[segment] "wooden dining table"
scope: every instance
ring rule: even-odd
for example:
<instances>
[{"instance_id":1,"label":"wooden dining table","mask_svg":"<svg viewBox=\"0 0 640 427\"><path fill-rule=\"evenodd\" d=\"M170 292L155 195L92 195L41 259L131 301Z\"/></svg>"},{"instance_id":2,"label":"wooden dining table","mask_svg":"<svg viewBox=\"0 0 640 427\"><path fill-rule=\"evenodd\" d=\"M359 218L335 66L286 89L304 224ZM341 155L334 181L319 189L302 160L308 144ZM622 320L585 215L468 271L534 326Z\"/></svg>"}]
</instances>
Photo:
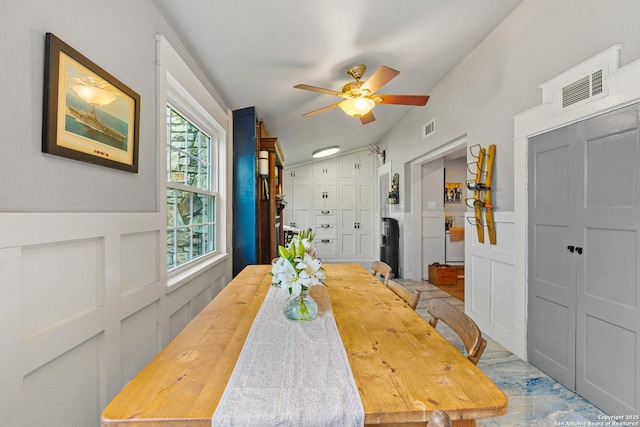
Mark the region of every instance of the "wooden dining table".
<instances>
[{"instance_id":1,"label":"wooden dining table","mask_svg":"<svg viewBox=\"0 0 640 427\"><path fill-rule=\"evenodd\" d=\"M475 419L498 416L507 413L507 399L504 393L479 369L416 312L360 264L325 264L327 286L314 286L311 293L321 310L331 309L362 401L365 426L425 426L432 412L438 409L448 412L454 426L475 426ZM172 426L211 426L212 416L221 398L257 313L270 286L270 265L247 266L130 382L114 398L102 413L102 426L125 427Z\"/></svg>"}]
</instances>

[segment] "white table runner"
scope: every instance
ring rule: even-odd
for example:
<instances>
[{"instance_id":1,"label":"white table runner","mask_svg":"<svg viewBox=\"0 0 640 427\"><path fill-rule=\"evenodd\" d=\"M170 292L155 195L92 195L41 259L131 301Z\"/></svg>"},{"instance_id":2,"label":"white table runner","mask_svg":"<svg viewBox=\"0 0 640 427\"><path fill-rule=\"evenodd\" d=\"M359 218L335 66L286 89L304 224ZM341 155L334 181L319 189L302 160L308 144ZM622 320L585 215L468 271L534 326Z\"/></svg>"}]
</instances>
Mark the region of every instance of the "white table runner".
<instances>
[{"instance_id":1,"label":"white table runner","mask_svg":"<svg viewBox=\"0 0 640 427\"><path fill-rule=\"evenodd\" d=\"M271 287L256 317L220 402L212 418L212 426L305 426L339 426L360 427L364 425L364 410L330 306L322 308L314 321L296 322L283 317L282 307L286 299L286 291ZM324 293L327 289L318 289Z\"/></svg>"}]
</instances>

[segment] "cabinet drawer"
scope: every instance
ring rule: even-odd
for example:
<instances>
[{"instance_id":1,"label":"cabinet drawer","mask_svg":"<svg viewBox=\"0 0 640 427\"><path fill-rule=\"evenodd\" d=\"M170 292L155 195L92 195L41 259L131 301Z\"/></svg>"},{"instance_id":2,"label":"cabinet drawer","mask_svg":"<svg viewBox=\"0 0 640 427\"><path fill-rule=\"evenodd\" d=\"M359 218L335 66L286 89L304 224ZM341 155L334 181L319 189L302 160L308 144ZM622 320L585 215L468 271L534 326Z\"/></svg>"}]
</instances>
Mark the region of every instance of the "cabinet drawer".
<instances>
[{"instance_id":1,"label":"cabinet drawer","mask_svg":"<svg viewBox=\"0 0 640 427\"><path fill-rule=\"evenodd\" d=\"M335 239L322 239L316 238L314 241L316 245L317 254L321 258L334 258L337 254L337 245Z\"/></svg>"},{"instance_id":2,"label":"cabinet drawer","mask_svg":"<svg viewBox=\"0 0 640 427\"><path fill-rule=\"evenodd\" d=\"M314 209L313 212L313 223L318 224L336 224L336 216L337 214L335 209Z\"/></svg>"},{"instance_id":3,"label":"cabinet drawer","mask_svg":"<svg viewBox=\"0 0 640 427\"><path fill-rule=\"evenodd\" d=\"M314 241L321 239L335 239L336 235L336 228L334 224L325 223L321 224L313 224L313 230L315 233L315 237Z\"/></svg>"}]
</instances>

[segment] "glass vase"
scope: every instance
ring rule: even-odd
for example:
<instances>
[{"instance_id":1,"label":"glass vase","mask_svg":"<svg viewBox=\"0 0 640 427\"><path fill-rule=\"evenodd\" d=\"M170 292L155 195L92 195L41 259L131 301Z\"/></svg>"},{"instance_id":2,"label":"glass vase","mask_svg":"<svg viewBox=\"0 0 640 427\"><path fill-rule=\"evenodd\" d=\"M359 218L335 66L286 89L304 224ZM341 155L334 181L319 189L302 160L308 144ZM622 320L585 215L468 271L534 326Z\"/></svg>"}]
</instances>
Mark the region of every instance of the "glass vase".
<instances>
[{"instance_id":1,"label":"glass vase","mask_svg":"<svg viewBox=\"0 0 640 427\"><path fill-rule=\"evenodd\" d=\"M308 288L303 288L300 295L291 297L286 301L283 307L283 312L286 317L292 320L299 321L308 321L314 319L318 312L318 307L316 301L309 295L310 289Z\"/></svg>"}]
</instances>

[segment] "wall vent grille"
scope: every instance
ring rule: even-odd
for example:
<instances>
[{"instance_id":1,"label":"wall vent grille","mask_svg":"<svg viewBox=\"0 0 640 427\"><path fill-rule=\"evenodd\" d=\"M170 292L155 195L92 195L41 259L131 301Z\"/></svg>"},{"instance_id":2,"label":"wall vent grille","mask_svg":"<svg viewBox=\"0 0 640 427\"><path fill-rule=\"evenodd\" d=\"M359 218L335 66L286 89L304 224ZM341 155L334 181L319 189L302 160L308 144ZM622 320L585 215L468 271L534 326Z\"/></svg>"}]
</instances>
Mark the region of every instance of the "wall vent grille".
<instances>
[{"instance_id":1,"label":"wall vent grille","mask_svg":"<svg viewBox=\"0 0 640 427\"><path fill-rule=\"evenodd\" d=\"M562 107L565 108L596 95L601 94L603 90L603 74L601 69L589 75L584 77L562 88Z\"/></svg>"},{"instance_id":2,"label":"wall vent grille","mask_svg":"<svg viewBox=\"0 0 640 427\"><path fill-rule=\"evenodd\" d=\"M602 93L603 89L603 74L602 70L598 70L598 71L592 74L592 95L597 95Z\"/></svg>"},{"instance_id":3,"label":"wall vent grille","mask_svg":"<svg viewBox=\"0 0 640 427\"><path fill-rule=\"evenodd\" d=\"M432 120L424 125L423 132L423 138L425 138L429 136L434 132L435 132L435 119Z\"/></svg>"}]
</instances>

